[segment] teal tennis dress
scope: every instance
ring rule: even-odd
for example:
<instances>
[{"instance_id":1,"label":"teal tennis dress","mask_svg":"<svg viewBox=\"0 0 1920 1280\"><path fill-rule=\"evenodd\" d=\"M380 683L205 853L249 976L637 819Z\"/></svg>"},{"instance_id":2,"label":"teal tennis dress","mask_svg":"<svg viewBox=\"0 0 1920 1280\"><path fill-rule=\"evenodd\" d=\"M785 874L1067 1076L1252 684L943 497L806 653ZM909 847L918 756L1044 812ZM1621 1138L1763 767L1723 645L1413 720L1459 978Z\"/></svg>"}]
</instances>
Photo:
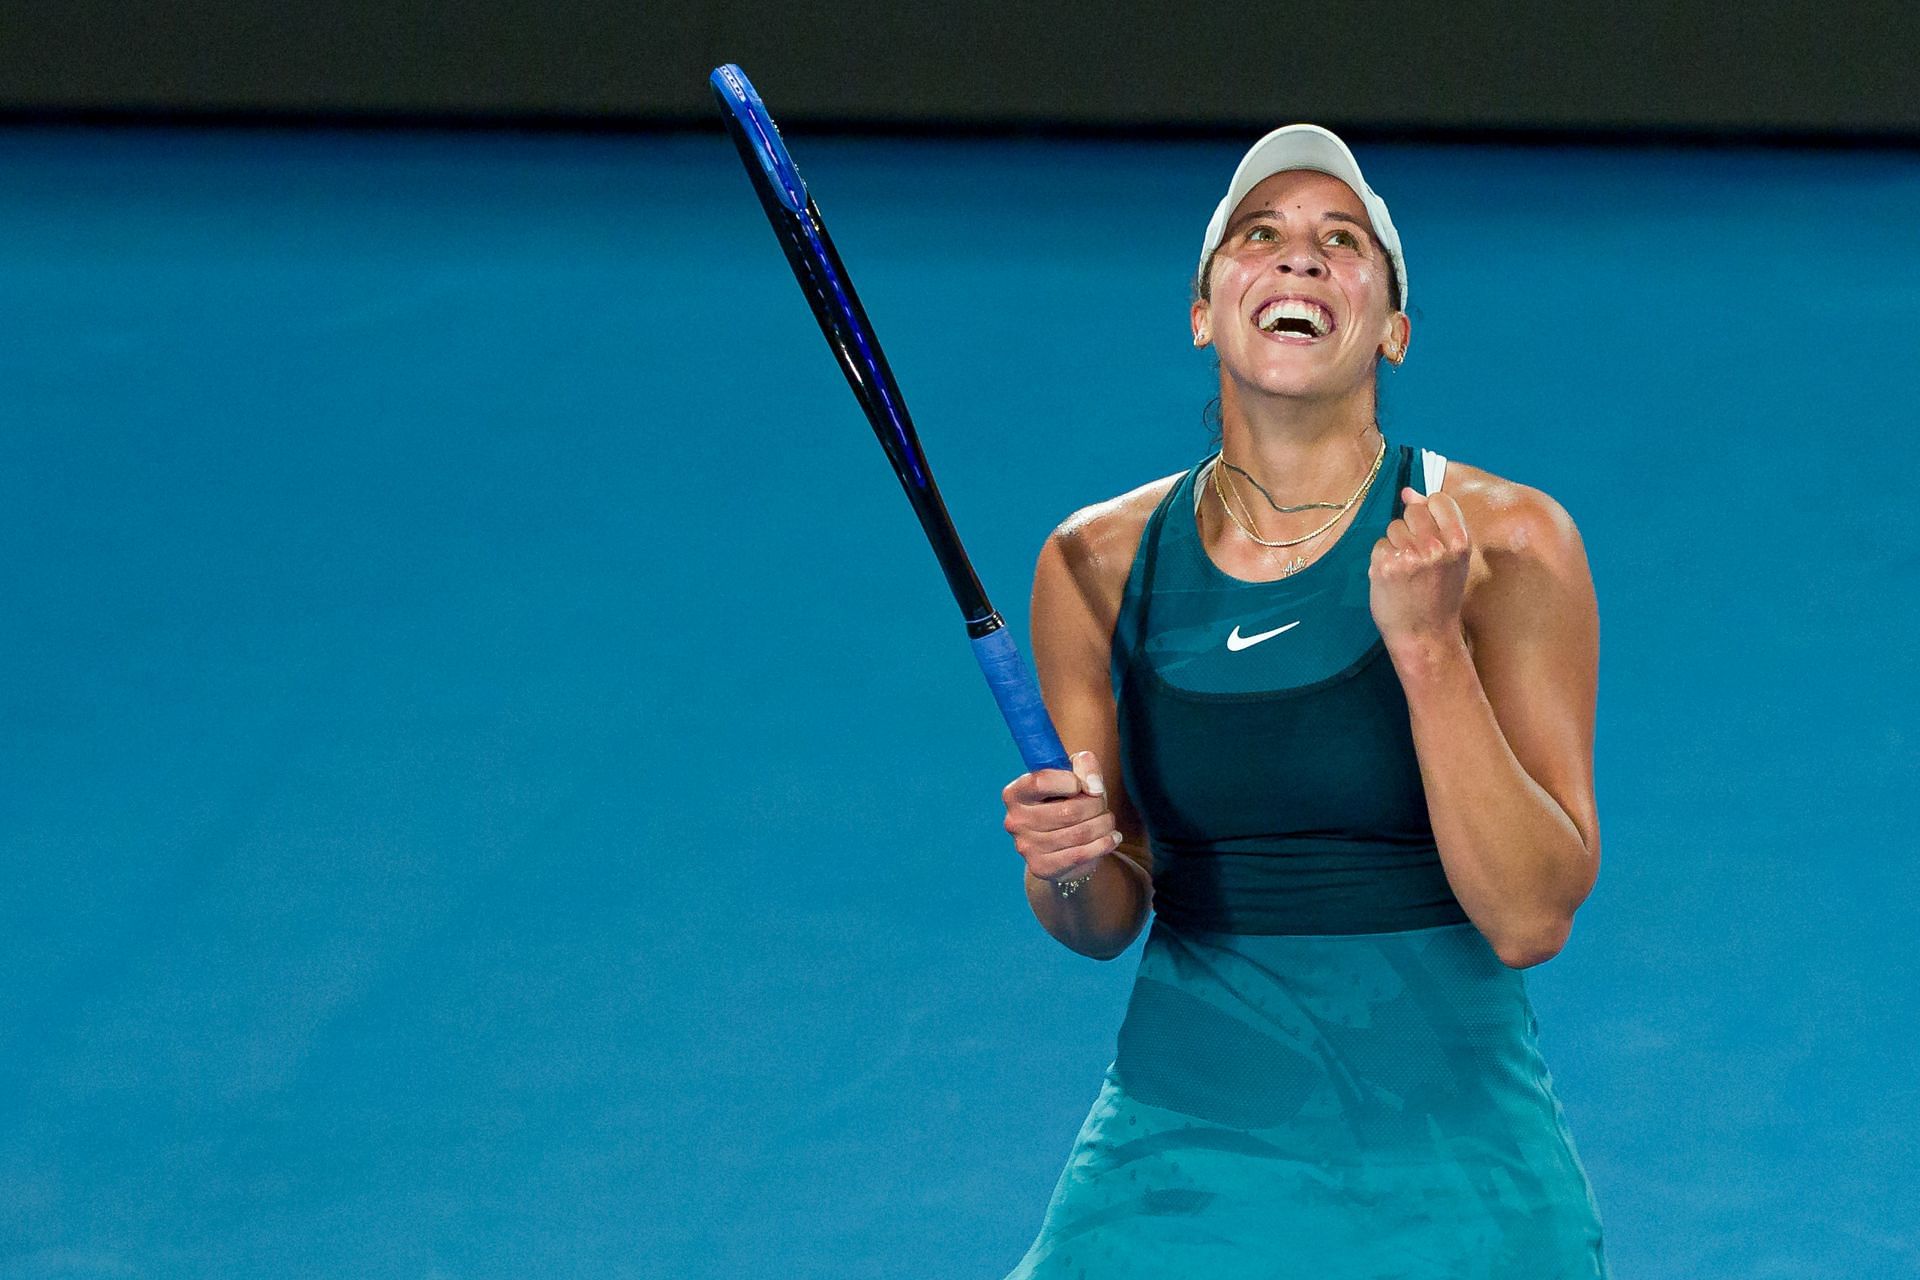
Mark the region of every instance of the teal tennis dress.
<instances>
[{"instance_id":1,"label":"teal tennis dress","mask_svg":"<svg viewBox=\"0 0 1920 1280\"><path fill-rule=\"evenodd\" d=\"M1504 966L1450 891L1431 830L1403 689L1369 611L1370 549L1401 510L1401 486L1437 490L1445 459L1392 444L1353 524L1321 559L1281 581L1251 584L1224 574L1204 552L1194 518L1212 458L1189 470L1148 519L1112 638L1124 781L1145 826L1153 854L1154 913L1112 1062L1053 1193L1036 1240L1007 1280L1580 1280L1608 1276L1598 1211L1543 1059L1522 972Z\"/></svg>"}]
</instances>

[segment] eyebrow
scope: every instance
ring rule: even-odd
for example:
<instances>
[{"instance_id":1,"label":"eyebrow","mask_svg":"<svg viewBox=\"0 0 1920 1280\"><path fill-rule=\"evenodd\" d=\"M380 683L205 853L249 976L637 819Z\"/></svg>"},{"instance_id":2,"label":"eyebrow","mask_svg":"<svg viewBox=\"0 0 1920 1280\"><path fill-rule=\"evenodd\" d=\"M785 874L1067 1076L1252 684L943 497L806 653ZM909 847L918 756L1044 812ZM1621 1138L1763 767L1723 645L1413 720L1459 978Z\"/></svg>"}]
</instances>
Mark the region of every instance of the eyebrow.
<instances>
[{"instance_id":1,"label":"eyebrow","mask_svg":"<svg viewBox=\"0 0 1920 1280\"><path fill-rule=\"evenodd\" d=\"M1233 220L1228 229L1230 231L1250 220L1265 218L1281 220L1282 216L1278 211L1271 209L1262 209L1248 212ZM1321 214L1321 220L1332 220L1346 222L1370 230L1364 220L1339 210L1328 210Z\"/></svg>"}]
</instances>

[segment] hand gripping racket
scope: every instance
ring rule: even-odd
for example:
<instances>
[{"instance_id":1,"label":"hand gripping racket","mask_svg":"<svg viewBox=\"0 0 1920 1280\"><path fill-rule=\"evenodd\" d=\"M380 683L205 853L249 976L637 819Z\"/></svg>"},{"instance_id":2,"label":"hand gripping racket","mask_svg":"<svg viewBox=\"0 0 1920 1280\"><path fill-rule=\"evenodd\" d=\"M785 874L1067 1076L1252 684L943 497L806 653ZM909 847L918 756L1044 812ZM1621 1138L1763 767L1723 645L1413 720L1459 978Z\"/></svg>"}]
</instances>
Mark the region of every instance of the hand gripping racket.
<instances>
[{"instance_id":1,"label":"hand gripping racket","mask_svg":"<svg viewBox=\"0 0 1920 1280\"><path fill-rule=\"evenodd\" d=\"M1004 621L991 605L952 524L887 361L815 205L762 101L743 72L734 64L717 67L709 78L724 120L782 248L822 330L911 503L964 618L972 648L1029 771L1070 768L1067 756L1042 702L1037 685Z\"/></svg>"}]
</instances>

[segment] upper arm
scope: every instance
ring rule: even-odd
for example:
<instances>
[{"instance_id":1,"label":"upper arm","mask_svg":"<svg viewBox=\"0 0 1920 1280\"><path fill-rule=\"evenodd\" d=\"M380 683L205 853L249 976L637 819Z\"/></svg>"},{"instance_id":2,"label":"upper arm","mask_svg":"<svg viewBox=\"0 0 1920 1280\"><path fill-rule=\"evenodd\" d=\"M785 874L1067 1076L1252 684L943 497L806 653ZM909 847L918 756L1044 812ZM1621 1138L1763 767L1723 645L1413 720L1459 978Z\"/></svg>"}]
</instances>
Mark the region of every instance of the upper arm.
<instances>
[{"instance_id":1,"label":"upper arm","mask_svg":"<svg viewBox=\"0 0 1920 1280\"><path fill-rule=\"evenodd\" d=\"M1469 593L1463 614L1474 663L1495 718L1518 762L1568 815L1597 866L1600 833L1592 775L1598 665L1598 611L1590 570L1580 534L1561 504L1537 490L1501 482L1499 494L1480 505L1481 529L1468 528L1485 561L1486 571Z\"/></svg>"},{"instance_id":2,"label":"upper arm","mask_svg":"<svg viewBox=\"0 0 1920 1280\"><path fill-rule=\"evenodd\" d=\"M1043 700L1068 753L1092 751L1099 761L1110 809L1124 838L1116 853L1142 873L1150 888L1151 860L1144 831L1123 787L1116 710L1110 680L1111 640L1133 548L1119 549L1126 532L1075 517L1056 529L1044 543L1036 568L1031 607L1032 647Z\"/></svg>"}]
</instances>

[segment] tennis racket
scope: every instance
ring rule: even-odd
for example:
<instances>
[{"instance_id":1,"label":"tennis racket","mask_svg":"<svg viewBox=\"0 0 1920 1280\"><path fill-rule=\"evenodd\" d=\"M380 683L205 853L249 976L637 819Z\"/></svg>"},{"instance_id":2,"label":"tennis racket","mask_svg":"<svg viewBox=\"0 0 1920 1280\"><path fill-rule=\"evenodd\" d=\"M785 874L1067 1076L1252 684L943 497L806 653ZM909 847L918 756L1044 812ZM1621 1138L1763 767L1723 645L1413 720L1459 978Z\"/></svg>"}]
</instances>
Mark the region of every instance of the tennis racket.
<instances>
[{"instance_id":1,"label":"tennis racket","mask_svg":"<svg viewBox=\"0 0 1920 1280\"><path fill-rule=\"evenodd\" d=\"M761 99L743 72L731 63L714 69L709 80L727 128L804 295L909 500L960 609L975 656L1029 771L1071 767L1019 647L990 603L953 526L891 370L816 207Z\"/></svg>"}]
</instances>

